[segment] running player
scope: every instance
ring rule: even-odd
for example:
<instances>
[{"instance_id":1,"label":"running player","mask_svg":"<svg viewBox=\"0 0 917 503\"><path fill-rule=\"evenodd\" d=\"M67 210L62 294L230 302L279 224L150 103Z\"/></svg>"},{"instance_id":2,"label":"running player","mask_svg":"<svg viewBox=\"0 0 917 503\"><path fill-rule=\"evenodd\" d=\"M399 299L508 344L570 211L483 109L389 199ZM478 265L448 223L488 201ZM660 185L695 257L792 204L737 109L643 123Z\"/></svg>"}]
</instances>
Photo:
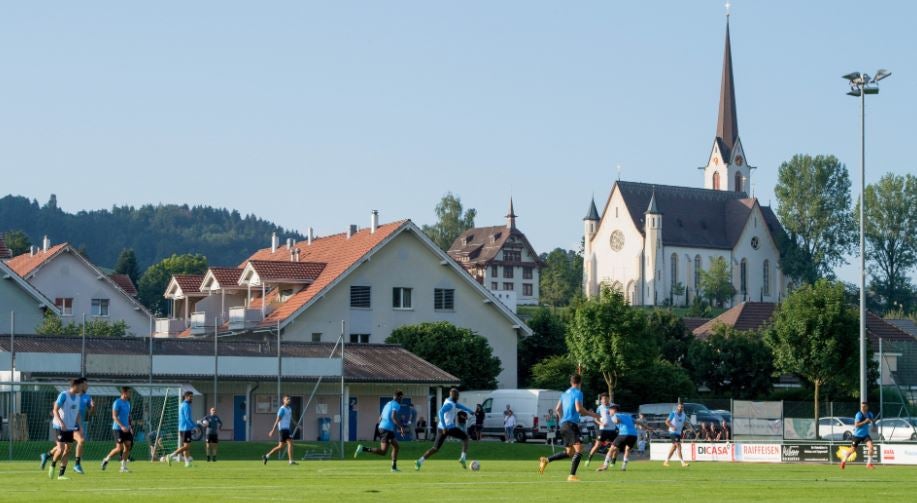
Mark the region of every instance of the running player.
<instances>
[{"instance_id":1,"label":"running player","mask_svg":"<svg viewBox=\"0 0 917 503\"><path fill-rule=\"evenodd\" d=\"M599 434L584 464L588 467L593 457L601 446L609 447L618 435L618 429L616 424L612 419L612 415L609 408L609 395L606 393L602 393L599 398L601 404L597 407L596 411L600 418L599 422L600 426ZM614 458L611 463L614 464Z\"/></svg>"},{"instance_id":2,"label":"running player","mask_svg":"<svg viewBox=\"0 0 917 503\"><path fill-rule=\"evenodd\" d=\"M438 413L438 423L436 439L434 445L421 456L415 463L416 470L420 470L425 460L436 454L443 445L447 437L451 437L456 438L462 441L462 450L459 462L463 468L466 468L467 451L469 440L468 434L461 428L457 422L457 416L463 411L469 414L474 414L473 410L458 402L459 396L459 392L457 388L452 388L449 392L449 396L444 402Z\"/></svg>"},{"instance_id":3,"label":"running player","mask_svg":"<svg viewBox=\"0 0 917 503\"><path fill-rule=\"evenodd\" d=\"M187 390L183 396L183 401L179 408L179 413L178 424L181 441L181 446L172 453L166 457L168 465L171 466L172 458L181 454L186 468L191 467L190 451L193 431L196 425L192 417L191 405L193 398L193 392Z\"/></svg>"},{"instance_id":4,"label":"running player","mask_svg":"<svg viewBox=\"0 0 917 503\"><path fill-rule=\"evenodd\" d=\"M682 446L681 442L683 430L686 420L686 415L684 412L684 407L682 403L678 403L673 411L670 412L665 422L668 429L668 434L671 440L672 444L663 466L669 466L669 461L674 453L677 451L682 467L688 466L683 457Z\"/></svg>"},{"instance_id":5,"label":"running player","mask_svg":"<svg viewBox=\"0 0 917 503\"><path fill-rule=\"evenodd\" d=\"M201 421L205 428L206 440L205 448L208 462L216 462L219 441L218 434L222 427L222 422L217 413L216 408L211 407L209 415L205 416Z\"/></svg>"},{"instance_id":6,"label":"running player","mask_svg":"<svg viewBox=\"0 0 917 503\"><path fill-rule=\"evenodd\" d=\"M550 457L541 457L539 461L539 471L542 475L550 462L572 457L570 474L566 480L573 482L579 481L576 474L582 455L582 443L580 437L580 416L585 415L598 419L602 419L599 415L586 409L583 404L583 394L581 390L582 376L575 374L570 377L571 387L563 393L555 408L561 419L560 433L565 445L565 450Z\"/></svg>"},{"instance_id":7,"label":"running player","mask_svg":"<svg viewBox=\"0 0 917 503\"><path fill-rule=\"evenodd\" d=\"M619 433L614 442L611 448L606 455L604 463L597 471L603 471L607 470L611 459L617 456L617 453L623 451L623 461L621 470L626 472L630 452L635 447L637 440L637 429L634 419L628 414L620 413L618 404L612 404L608 407L612 415L612 421L619 427Z\"/></svg>"},{"instance_id":8,"label":"running player","mask_svg":"<svg viewBox=\"0 0 917 503\"><path fill-rule=\"evenodd\" d=\"M114 401L112 409L112 434L116 445L102 461L101 468L104 472L112 456L119 455L120 463L120 472L124 473L128 472L127 463L133 443L133 432L131 418L130 387L121 387L120 393L120 397Z\"/></svg>"},{"instance_id":9,"label":"running player","mask_svg":"<svg viewBox=\"0 0 917 503\"><path fill-rule=\"evenodd\" d=\"M404 436L404 428L398 416L400 411L403 394L402 390L396 390L393 399L384 406L379 419L378 428L378 432L380 436L380 448L364 447L362 444L358 445L354 454L355 459L362 452L366 452L382 456L386 456L390 445L392 449L391 460L391 472L397 472L401 471L397 467L397 460L399 449L399 444L396 435L396 429Z\"/></svg>"},{"instance_id":10,"label":"running player","mask_svg":"<svg viewBox=\"0 0 917 503\"><path fill-rule=\"evenodd\" d=\"M84 472L81 466L81 460L84 444L87 437L88 427L87 417L94 409L94 404L91 397L88 393L88 381L85 377L77 378L80 388L80 429L74 432L74 438L77 444L74 471L82 475ZM50 451L41 454L41 468L44 469L48 461L54 457L58 449L56 444Z\"/></svg>"},{"instance_id":11,"label":"running player","mask_svg":"<svg viewBox=\"0 0 917 503\"><path fill-rule=\"evenodd\" d=\"M279 440L278 445L262 456L262 462L266 465L271 455L272 455L286 446L289 466L298 464L293 459L293 443L291 429L292 410L290 407L291 400L288 395L284 395L282 399L282 404L279 408L273 425L268 436L273 436L275 431L279 428Z\"/></svg>"},{"instance_id":12,"label":"running player","mask_svg":"<svg viewBox=\"0 0 917 503\"><path fill-rule=\"evenodd\" d=\"M854 416L854 435L852 441L852 447L848 449L840 465L841 470L845 469L846 463L850 456L856 453L859 445L865 442L867 447L867 463L866 467L869 469L876 469L872 463L873 451L873 442L869 434L870 424L874 424L875 419L866 402L861 402L860 411Z\"/></svg>"},{"instance_id":13,"label":"running player","mask_svg":"<svg viewBox=\"0 0 917 503\"><path fill-rule=\"evenodd\" d=\"M68 480L65 473L71 445L74 441L74 432L80 428L79 411L79 404L80 400L79 393L81 388L78 379L72 379L68 391L61 392L53 404L53 425L57 432L57 446L48 473L49 478L53 479L56 466L60 460L61 465L57 476L57 480Z\"/></svg>"}]
</instances>

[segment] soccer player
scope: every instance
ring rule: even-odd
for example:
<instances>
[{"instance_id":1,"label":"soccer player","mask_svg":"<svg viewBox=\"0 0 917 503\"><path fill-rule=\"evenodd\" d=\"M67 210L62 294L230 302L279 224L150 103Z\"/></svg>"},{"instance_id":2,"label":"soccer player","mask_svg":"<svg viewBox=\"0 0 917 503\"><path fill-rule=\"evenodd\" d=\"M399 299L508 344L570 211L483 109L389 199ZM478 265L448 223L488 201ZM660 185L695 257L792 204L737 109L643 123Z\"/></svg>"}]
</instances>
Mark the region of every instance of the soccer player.
<instances>
[{"instance_id":1,"label":"soccer player","mask_svg":"<svg viewBox=\"0 0 917 503\"><path fill-rule=\"evenodd\" d=\"M87 422L88 416L94 409L94 404L91 397L88 393L88 381L85 377L77 378L77 380L80 385L80 429L74 432L74 438L77 443L74 470L76 473L83 474L84 472L81 466L81 460L84 444L87 437L88 424ZM52 450L41 454L41 468L44 469L48 461L53 458L58 449L56 443Z\"/></svg>"},{"instance_id":2,"label":"soccer player","mask_svg":"<svg viewBox=\"0 0 917 503\"><path fill-rule=\"evenodd\" d=\"M166 457L168 465L171 466L172 458L181 454L186 468L191 467L190 452L193 431L196 425L192 417L191 404L193 400L193 392L187 390L183 395L183 401L179 408L179 414L178 423L181 441L181 446L172 453Z\"/></svg>"},{"instance_id":3,"label":"soccer player","mask_svg":"<svg viewBox=\"0 0 917 503\"><path fill-rule=\"evenodd\" d=\"M128 473L127 463L133 443L133 433L131 417L130 388L125 386L120 389L120 397L113 402L112 411L112 434L116 445L102 461L101 468L104 472L112 456L119 455L120 461L120 473Z\"/></svg>"},{"instance_id":4,"label":"soccer player","mask_svg":"<svg viewBox=\"0 0 917 503\"><path fill-rule=\"evenodd\" d=\"M669 466L669 461L674 453L677 451L682 467L688 466L683 457L682 446L681 442L683 429L686 421L686 415L684 412L684 407L682 403L678 403L673 411L672 410L665 421L672 444L663 466Z\"/></svg>"},{"instance_id":5,"label":"soccer player","mask_svg":"<svg viewBox=\"0 0 917 503\"><path fill-rule=\"evenodd\" d=\"M581 415L591 416L595 419L602 419L599 415L586 409L583 404L584 397L581 388L582 376L575 374L570 377L571 387L563 393L555 408L561 419L560 433L565 445L565 450L549 457L541 457L539 461L539 471L542 475L550 462L572 457L570 474L566 480L572 482L580 481L576 475L577 469L582 457L582 445L579 424Z\"/></svg>"},{"instance_id":6,"label":"soccer player","mask_svg":"<svg viewBox=\"0 0 917 503\"><path fill-rule=\"evenodd\" d=\"M58 461L61 465L57 476L57 480L68 480L65 473L70 451L70 447L74 440L74 432L78 430L80 426L79 412L80 394L81 386L78 379L72 379L68 391L61 392L53 404L53 425L57 432L57 444L48 473L49 478L53 478Z\"/></svg>"},{"instance_id":7,"label":"soccer player","mask_svg":"<svg viewBox=\"0 0 917 503\"><path fill-rule=\"evenodd\" d=\"M615 439L611 448L606 455L604 463L597 471L603 471L607 470L611 459L617 456L617 453L623 451L623 462L621 470L626 472L630 451L635 447L637 440L637 429L634 419L628 414L619 413L619 406L616 404L612 404L608 407L612 415L612 421L619 427L619 434Z\"/></svg>"},{"instance_id":8,"label":"soccer player","mask_svg":"<svg viewBox=\"0 0 917 503\"><path fill-rule=\"evenodd\" d=\"M600 393L600 404L595 411L600 417L599 421L600 427L599 434L586 460L585 464L588 468L592 458L601 446L609 446L615 439L618 435L618 429L616 424L612 419L612 415L609 408L609 395L606 393Z\"/></svg>"},{"instance_id":9,"label":"soccer player","mask_svg":"<svg viewBox=\"0 0 917 503\"><path fill-rule=\"evenodd\" d=\"M462 449L459 461L463 469L467 467L466 463L469 440L468 434L461 428L457 422L457 417L462 410L468 414L474 414L473 410L458 402L459 396L459 392L457 388L453 388L449 390L449 395L438 412L438 425L436 438L433 446L422 455L415 463L415 469L420 470L425 460L431 457L441 449L447 437L452 437L462 441Z\"/></svg>"},{"instance_id":10,"label":"soccer player","mask_svg":"<svg viewBox=\"0 0 917 503\"><path fill-rule=\"evenodd\" d=\"M380 436L380 448L364 447L362 444L358 445L354 454L355 459L362 452L367 452L381 456L385 456L388 452L390 445L392 449L391 460L391 472L397 472L401 471L397 467L397 460L399 449L399 445L396 435L396 429L404 436L404 428L398 416L400 410L403 393L401 390L396 390L393 399L384 406L379 419L378 428L378 432Z\"/></svg>"},{"instance_id":11,"label":"soccer player","mask_svg":"<svg viewBox=\"0 0 917 503\"><path fill-rule=\"evenodd\" d=\"M218 415L215 407L211 407L208 415L202 418L202 422L205 427L206 441L205 448L208 462L216 462L219 440L218 433L222 428L222 422Z\"/></svg>"},{"instance_id":12,"label":"soccer player","mask_svg":"<svg viewBox=\"0 0 917 503\"><path fill-rule=\"evenodd\" d=\"M273 436L275 431L279 428L279 440L278 445L262 456L262 462L266 465L271 455L272 455L284 447L286 447L288 456L288 461L289 465L294 465L298 464L293 460L293 443L291 429L292 410L290 407L291 400L289 396L285 395L282 399L282 404L279 408L272 428L269 433L269 436Z\"/></svg>"},{"instance_id":13,"label":"soccer player","mask_svg":"<svg viewBox=\"0 0 917 503\"><path fill-rule=\"evenodd\" d=\"M860 411L854 416L854 435L852 439L852 447L848 449L840 465L841 470L845 469L846 463L850 456L856 452L859 445L865 442L867 447L867 463L866 467L869 469L876 469L872 463L873 451L873 442L869 434L870 424L874 424L875 419L866 402L861 402Z\"/></svg>"}]
</instances>

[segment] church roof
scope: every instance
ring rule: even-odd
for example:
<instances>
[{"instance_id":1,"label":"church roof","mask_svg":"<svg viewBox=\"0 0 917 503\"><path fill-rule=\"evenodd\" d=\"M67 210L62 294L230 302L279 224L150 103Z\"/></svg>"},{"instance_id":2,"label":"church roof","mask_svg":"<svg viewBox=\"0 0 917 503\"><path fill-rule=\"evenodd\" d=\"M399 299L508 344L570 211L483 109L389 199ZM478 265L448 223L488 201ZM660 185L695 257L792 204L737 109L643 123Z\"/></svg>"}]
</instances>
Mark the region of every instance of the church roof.
<instances>
[{"instance_id":1,"label":"church roof","mask_svg":"<svg viewBox=\"0 0 917 503\"><path fill-rule=\"evenodd\" d=\"M600 220L597 208L595 202L594 197L591 201L589 209L588 209L586 217L582 220L592 221L596 221Z\"/></svg>"},{"instance_id":2,"label":"church roof","mask_svg":"<svg viewBox=\"0 0 917 503\"><path fill-rule=\"evenodd\" d=\"M729 25L727 20L720 98L718 109L718 116L716 138L724 159L730 159L732 151L739 137L737 118L735 91L732 64Z\"/></svg>"},{"instance_id":3,"label":"church roof","mask_svg":"<svg viewBox=\"0 0 917 503\"><path fill-rule=\"evenodd\" d=\"M732 249L738 240L756 201L742 192L726 191L621 181L617 181L616 186L619 190L636 228L643 234L645 221L644 212L655 197L657 212L663 214L663 244L667 246L681 246L697 248ZM778 220L769 207L759 206L775 241L784 232Z\"/></svg>"}]
</instances>

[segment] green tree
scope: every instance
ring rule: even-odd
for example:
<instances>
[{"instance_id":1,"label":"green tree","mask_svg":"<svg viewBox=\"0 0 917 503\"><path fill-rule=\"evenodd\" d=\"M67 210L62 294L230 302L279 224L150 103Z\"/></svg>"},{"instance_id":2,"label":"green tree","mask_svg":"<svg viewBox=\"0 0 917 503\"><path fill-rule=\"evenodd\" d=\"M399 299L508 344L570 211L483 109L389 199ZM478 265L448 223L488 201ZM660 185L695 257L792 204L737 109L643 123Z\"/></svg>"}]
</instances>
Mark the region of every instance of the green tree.
<instances>
[{"instance_id":1,"label":"green tree","mask_svg":"<svg viewBox=\"0 0 917 503\"><path fill-rule=\"evenodd\" d=\"M497 377L502 370L500 359L493 355L493 350L486 339L470 329L460 328L450 323L442 321L402 326L392 331L391 335L386 339L387 343L400 345L409 351L459 378L463 389L493 389L497 387Z\"/></svg>"},{"instance_id":2,"label":"green tree","mask_svg":"<svg viewBox=\"0 0 917 503\"><path fill-rule=\"evenodd\" d=\"M819 418L819 401L823 387L828 386L850 390L855 390L859 372L858 315L856 310L846 303L843 284L822 279L811 285L805 285L792 292L777 308L772 326L766 331L766 340L774 355L774 366L778 371L794 373L811 383L814 389L814 407L816 426Z\"/></svg>"},{"instance_id":3,"label":"green tree","mask_svg":"<svg viewBox=\"0 0 917 503\"><path fill-rule=\"evenodd\" d=\"M777 213L790 239L789 249L781 255L781 269L794 279L810 283L821 277L833 277L833 266L843 263L845 254L851 251L856 240L856 222L851 211L850 181L847 168L833 155L794 155L790 161L782 163L778 172L778 182L775 188L778 205Z\"/></svg>"},{"instance_id":4,"label":"green tree","mask_svg":"<svg viewBox=\"0 0 917 503\"><path fill-rule=\"evenodd\" d=\"M31 241L26 233L20 230L10 230L3 235L3 239L6 245L10 250L13 257L28 252L32 244Z\"/></svg>"},{"instance_id":5,"label":"green tree","mask_svg":"<svg viewBox=\"0 0 917 503\"><path fill-rule=\"evenodd\" d=\"M425 225L421 228L442 250L448 250L457 237L466 230L474 227L474 221L476 214L476 210L471 208L464 212L460 197L448 191L436 206L435 211L437 222L432 225Z\"/></svg>"},{"instance_id":6,"label":"green tree","mask_svg":"<svg viewBox=\"0 0 917 503\"><path fill-rule=\"evenodd\" d=\"M565 390L569 385L571 375L577 371L576 365L570 357L565 354L549 356L533 365L531 372L532 376L530 383L531 387L556 390Z\"/></svg>"},{"instance_id":7,"label":"green tree","mask_svg":"<svg viewBox=\"0 0 917 503\"><path fill-rule=\"evenodd\" d=\"M718 307L723 307L724 303L729 300L735 295L736 291L731 281L731 275L726 260L722 257L715 257L711 262L710 267L706 270L701 270L701 284L702 294L711 304L715 304Z\"/></svg>"},{"instance_id":8,"label":"green tree","mask_svg":"<svg viewBox=\"0 0 917 503\"><path fill-rule=\"evenodd\" d=\"M533 335L519 339L518 347L518 382L520 388L528 387L532 378L532 370L535 364L548 357L565 353L566 349L565 339L566 325L560 317L545 308L538 308L531 319L527 321L527 325L534 331Z\"/></svg>"},{"instance_id":9,"label":"green tree","mask_svg":"<svg viewBox=\"0 0 917 503\"><path fill-rule=\"evenodd\" d=\"M870 272L872 276L872 288L878 295L885 310L900 308L905 311L910 311L913 292L908 273L917 263L917 177L910 174L901 176L890 173L882 177L878 183L868 185L865 190L865 212L866 256L870 263ZM859 213L859 202L855 211Z\"/></svg>"},{"instance_id":10,"label":"green tree","mask_svg":"<svg viewBox=\"0 0 917 503\"><path fill-rule=\"evenodd\" d=\"M569 305L573 299L582 295L583 270L583 258L581 254L575 251L556 248L549 253L540 255L545 264L540 273L540 300L542 304L554 306L562 306Z\"/></svg>"},{"instance_id":11,"label":"green tree","mask_svg":"<svg viewBox=\"0 0 917 503\"><path fill-rule=\"evenodd\" d=\"M620 389L616 401L623 404L628 408L636 410L640 404L650 402L674 402L678 398L692 397L696 394L696 387L687 371L677 364L661 359L657 359L627 372L620 380Z\"/></svg>"},{"instance_id":12,"label":"green tree","mask_svg":"<svg viewBox=\"0 0 917 503\"><path fill-rule=\"evenodd\" d=\"M641 367L656 359L659 353L654 340L647 333L646 320L641 310L632 308L628 305L622 292L605 287L600 295L583 302L576 310L568 330L566 341L571 357L581 371L595 372L601 375L613 401L619 379L630 370Z\"/></svg>"},{"instance_id":13,"label":"green tree","mask_svg":"<svg viewBox=\"0 0 917 503\"><path fill-rule=\"evenodd\" d=\"M138 299L155 314L162 315L168 312L168 303L163 295L172 275L179 274L204 274L208 267L207 259L203 255L193 254L174 255L173 255L149 267L140 278L138 285Z\"/></svg>"},{"instance_id":14,"label":"green tree","mask_svg":"<svg viewBox=\"0 0 917 503\"><path fill-rule=\"evenodd\" d=\"M127 275L135 285L138 283L140 276L139 268L134 250L130 248L124 248L120 254L117 260L114 270L115 273Z\"/></svg>"},{"instance_id":15,"label":"green tree","mask_svg":"<svg viewBox=\"0 0 917 503\"><path fill-rule=\"evenodd\" d=\"M771 392L774 370L772 352L760 333L738 331L724 324L719 324L714 327L713 333L705 340L696 340L690 347L687 360L695 383L705 384L715 396L742 399L757 399L767 397Z\"/></svg>"},{"instance_id":16,"label":"green tree","mask_svg":"<svg viewBox=\"0 0 917 503\"><path fill-rule=\"evenodd\" d=\"M677 364L681 364L687 354L688 348L694 337L686 328L682 318L669 309L653 309L646 315L647 327L647 332L656 339L662 358L667 361Z\"/></svg>"},{"instance_id":17,"label":"green tree","mask_svg":"<svg viewBox=\"0 0 917 503\"><path fill-rule=\"evenodd\" d=\"M40 335L67 336L73 337L82 335L83 329L82 323L73 322L63 323L62 319L51 312L47 312L41 324L35 328L35 332ZM128 332L128 328L126 322L122 320L113 321L99 318L90 318L86 320L85 327L86 335L94 337L122 337L133 334Z\"/></svg>"}]
</instances>

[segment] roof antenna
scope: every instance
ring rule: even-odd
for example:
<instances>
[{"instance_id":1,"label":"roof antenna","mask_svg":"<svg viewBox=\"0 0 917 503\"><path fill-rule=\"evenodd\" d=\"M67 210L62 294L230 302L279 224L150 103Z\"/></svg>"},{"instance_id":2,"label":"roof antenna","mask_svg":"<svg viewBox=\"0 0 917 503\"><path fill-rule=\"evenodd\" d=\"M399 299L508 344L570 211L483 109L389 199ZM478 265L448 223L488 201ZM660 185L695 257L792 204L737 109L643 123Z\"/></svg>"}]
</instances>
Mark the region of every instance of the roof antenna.
<instances>
[{"instance_id":1,"label":"roof antenna","mask_svg":"<svg viewBox=\"0 0 917 503\"><path fill-rule=\"evenodd\" d=\"M621 174L622 168L620 164L617 164L616 168L617 170L617 180L620 181L621 179Z\"/></svg>"},{"instance_id":2,"label":"roof antenna","mask_svg":"<svg viewBox=\"0 0 917 503\"><path fill-rule=\"evenodd\" d=\"M731 4L729 1L727 1L724 6L725 6L727 21L728 22L730 16Z\"/></svg>"}]
</instances>

